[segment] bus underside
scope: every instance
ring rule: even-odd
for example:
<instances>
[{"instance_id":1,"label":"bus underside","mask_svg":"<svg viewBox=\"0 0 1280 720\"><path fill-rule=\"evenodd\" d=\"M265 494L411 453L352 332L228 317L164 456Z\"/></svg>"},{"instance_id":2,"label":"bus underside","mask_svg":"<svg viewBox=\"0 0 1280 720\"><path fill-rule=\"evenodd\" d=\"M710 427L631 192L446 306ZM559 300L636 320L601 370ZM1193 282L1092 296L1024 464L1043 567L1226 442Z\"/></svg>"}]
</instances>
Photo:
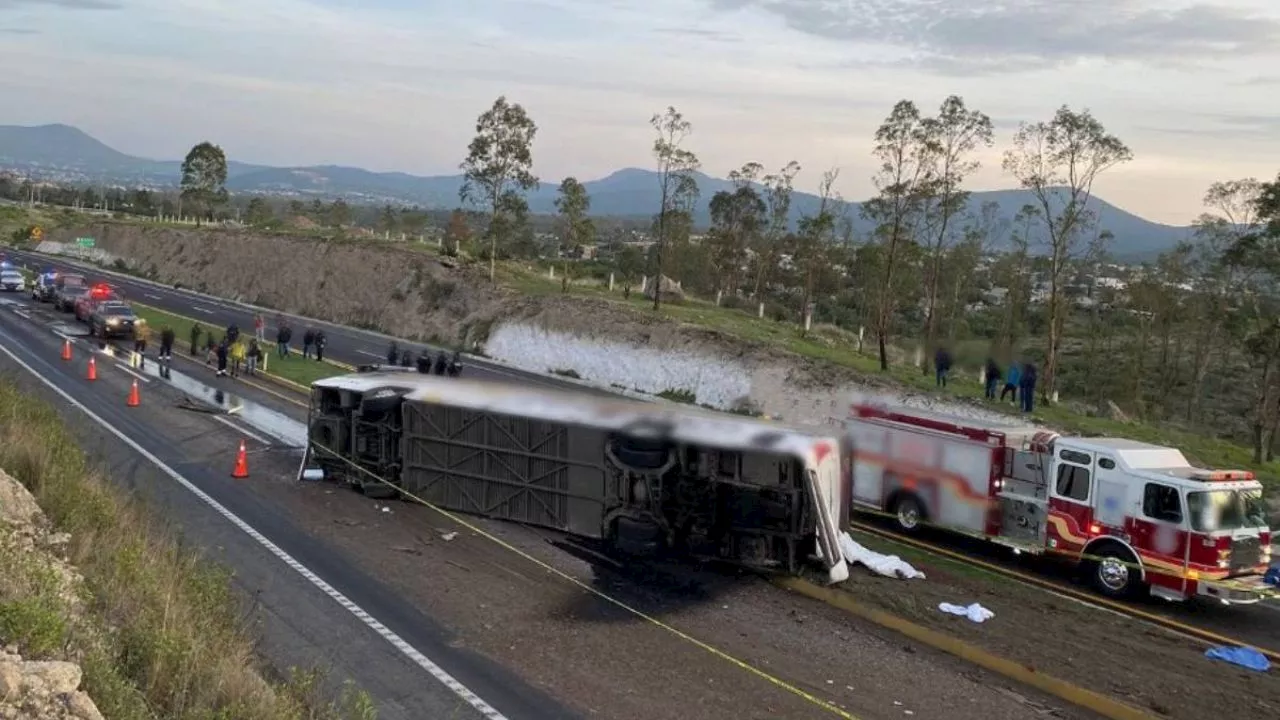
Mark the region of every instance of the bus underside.
<instances>
[{"instance_id":1,"label":"bus underside","mask_svg":"<svg viewBox=\"0 0 1280 720\"><path fill-rule=\"evenodd\" d=\"M816 503L802 462L792 455L686 444L671 438L664 427L633 426L622 432L405 399L408 388L383 387L363 393L315 386L312 394L306 467L320 468L325 478L346 482L373 497L394 497L403 494L445 509L554 529L577 537L599 540L615 551L638 555L670 553L796 573L815 552L817 537Z\"/></svg>"}]
</instances>

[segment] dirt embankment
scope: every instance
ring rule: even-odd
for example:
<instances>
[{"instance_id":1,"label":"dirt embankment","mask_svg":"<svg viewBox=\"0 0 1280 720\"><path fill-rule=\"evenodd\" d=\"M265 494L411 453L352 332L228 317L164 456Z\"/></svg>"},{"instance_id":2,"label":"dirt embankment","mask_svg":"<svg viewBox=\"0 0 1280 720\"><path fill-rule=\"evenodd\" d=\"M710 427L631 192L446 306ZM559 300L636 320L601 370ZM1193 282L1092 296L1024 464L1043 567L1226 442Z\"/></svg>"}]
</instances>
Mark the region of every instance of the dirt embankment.
<instances>
[{"instance_id":1,"label":"dirt embankment","mask_svg":"<svg viewBox=\"0 0 1280 720\"><path fill-rule=\"evenodd\" d=\"M518 326L572 336L589 344L568 354L576 359L584 353L616 358L618 346L638 347L731 364L756 403L772 414L795 415L798 404L790 397L785 407L768 408L774 396L786 398L797 388L817 390L824 402L834 389L868 382L868 378L841 366L806 358L709 329L642 315L618 303L577 297L532 297L489 285L486 268L466 268L427 252L360 241L338 242L219 229L185 229L117 223L100 223L50 232L47 239L67 243L80 236L94 237L97 248L130 270L153 279L269 307L423 341L463 345L469 349L486 346L495 328ZM592 377L590 360L584 367L528 367L536 371L573 370L585 379L608 385L606 378ZM692 388L631 386L651 393ZM513 356L528 352L526 347L514 347ZM519 358L494 354L501 359L519 362Z\"/></svg>"}]
</instances>

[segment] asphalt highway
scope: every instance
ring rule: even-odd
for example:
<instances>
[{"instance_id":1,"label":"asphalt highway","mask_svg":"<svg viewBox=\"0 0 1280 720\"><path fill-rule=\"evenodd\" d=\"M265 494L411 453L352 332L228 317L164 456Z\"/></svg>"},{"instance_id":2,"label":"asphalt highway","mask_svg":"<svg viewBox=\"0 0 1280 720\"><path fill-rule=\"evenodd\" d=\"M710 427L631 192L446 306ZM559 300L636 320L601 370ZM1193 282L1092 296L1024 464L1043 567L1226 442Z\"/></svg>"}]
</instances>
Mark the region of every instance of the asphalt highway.
<instances>
[{"instance_id":1,"label":"asphalt highway","mask_svg":"<svg viewBox=\"0 0 1280 720\"><path fill-rule=\"evenodd\" d=\"M226 465L243 433L209 415L176 409L180 394L155 378L138 375L98 353L99 380L90 383L83 374L93 346L83 341L75 341L73 362L58 359L62 338L32 314L40 309L0 297L0 371L54 403L75 428L92 460L106 466L113 478L157 506L181 529L184 539L235 570L235 580L253 601L253 615L262 626L264 652L276 667L326 667L336 683L348 677L373 696L383 719L418 720L425 718L572 718L575 714L501 665L460 647L447 629L362 570L360 562L299 529L291 520L230 479ZM130 382L142 377L147 408L128 408L123 401ZM297 456L286 448L275 462L297 464ZM250 451L281 453L282 449L256 444ZM268 463L266 456L258 454L255 463Z\"/></svg>"},{"instance_id":2,"label":"asphalt highway","mask_svg":"<svg viewBox=\"0 0 1280 720\"><path fill-rule=\"evenodd\" d=\"M87 275L91 282L100 281L110 284L126 299L223 328L235 323L246 333L252 333L254 315L261 311L267 322L267 339L274 340L277 311L262 309L101 269L90 265L25 251L5 250L11 261L34 270L50 267L60 272L76 272ZM322 328L327 335L326 357L352 365L384 363L389 344L394 339L404 348L428 348L438 354L439 349L378 333L284 313L294 324L293 344L299 347L303 330L308 327ZM464 376L480 380L514 382L607 395L612 393L589 385L521 370L473 356L465 356Z\"/></svg>"}]
</instances>

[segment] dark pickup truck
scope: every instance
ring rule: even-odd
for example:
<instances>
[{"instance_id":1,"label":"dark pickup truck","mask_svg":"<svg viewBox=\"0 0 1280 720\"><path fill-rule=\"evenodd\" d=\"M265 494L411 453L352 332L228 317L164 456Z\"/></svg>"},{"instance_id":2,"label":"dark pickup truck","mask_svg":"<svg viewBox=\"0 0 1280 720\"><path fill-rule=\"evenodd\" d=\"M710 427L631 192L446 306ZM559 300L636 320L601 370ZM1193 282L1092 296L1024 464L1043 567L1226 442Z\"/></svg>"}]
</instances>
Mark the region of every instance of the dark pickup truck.
<instances>
[{"instance_id":1,"label":"dark pickup truck","mask_svg":"<svg viewBox=\"0 0 1280 720\"><path fill-rule=\"evenodd\" d=\"M97 303L89 318L89 323L91 335L105 339L116 337L130 339L134 337L135 326L139 320L129 305L119 301L105 301Z\"/></svg>"}]
</instances>

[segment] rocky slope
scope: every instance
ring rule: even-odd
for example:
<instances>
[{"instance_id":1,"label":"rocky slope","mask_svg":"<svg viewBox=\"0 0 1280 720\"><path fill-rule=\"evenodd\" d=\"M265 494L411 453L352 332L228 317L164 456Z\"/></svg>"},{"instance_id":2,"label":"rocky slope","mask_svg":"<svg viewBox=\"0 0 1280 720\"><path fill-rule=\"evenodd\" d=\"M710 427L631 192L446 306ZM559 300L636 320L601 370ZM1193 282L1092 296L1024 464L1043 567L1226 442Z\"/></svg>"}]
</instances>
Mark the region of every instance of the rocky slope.
<instances>
[{"instance_id":1,"label":"rocky slope","mask_svg":"<svg viewBox=\"0 0 1280 720\"><path fill-rule=\"evenodd\" d=\"M0 720L102 720L102 715L87 694L79 690L82 675L80 667L73 662L53 660L43 661L24 660L15 646L0 648ZM53 590L67 608L78 608L77 589L81 581L77 573L59 554L67 540L66 536L48 532L44 515L29 492L17 480L0 470L0 558L31 564L44 576L52 579L56 586ZM0 577L0 607L7 601L15 573L6 573L7 577Z\"/></svg>"}]
</instances>

